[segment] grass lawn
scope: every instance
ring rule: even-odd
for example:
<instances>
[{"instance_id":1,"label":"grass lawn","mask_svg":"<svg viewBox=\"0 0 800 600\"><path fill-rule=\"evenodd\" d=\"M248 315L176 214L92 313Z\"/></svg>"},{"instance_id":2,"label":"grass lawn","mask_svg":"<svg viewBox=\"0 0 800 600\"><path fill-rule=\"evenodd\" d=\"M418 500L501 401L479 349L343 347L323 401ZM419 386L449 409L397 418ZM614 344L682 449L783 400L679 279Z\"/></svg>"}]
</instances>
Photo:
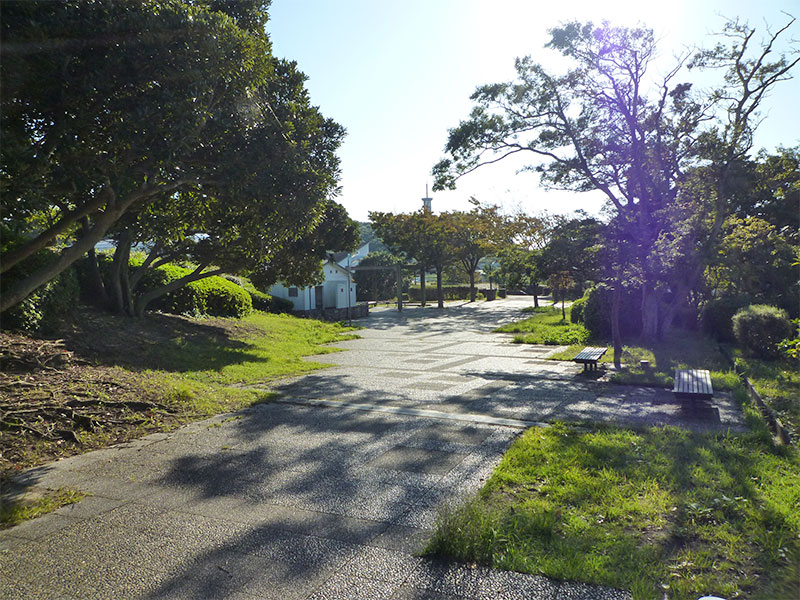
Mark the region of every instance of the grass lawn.
<instances>
[{"instance_id":1,"label":"grass lawn","mask_svg":"<svg viewBox=\"0 0 800 600\"><path fill-rule=\"evenodd\" d=\"M737 366L746 374L766 403L770 405L789 432L796 444L800 442L800 368L797 362L793 363L788 360L767 361L741 356L736 357ZM733 354L742 354L734 349Z\"/></svg>"},{"instance_id":2,"label":"grass lawn","mask_svg":"<svg viewBox=\"0 0 800 600\"><path fill-rule=\"evenodd\" d=\"M325 367L322 363L303 360L304 356L324 354L338 350L322 344L355 337L350 327L313 320L256 312L243 319L193 318L153 313L142 319L121 318L83 310L50 341L0 332L3 351L0 383L0 480L28 467L158 431L168 430L190 421L233 410L271 398L269 392L245 388L249 384L265 384L277 378L294 375Z\"/></svg>"},{"instance_id":3,"label":"grass lawn","mask_svg":"<svg viewBox=\"0 0 800 600\"><path fill-rule=\"evenodd\" d=\"M714 389L727 390L735 389L739 382L738 377L716 343L693 332L679 331L666 339L650 345L623 345L622 370L612 373L610 379L613 383L672 387L674 370L678 368L700 368L710 370ZM586 346L609 346L609 351L600 359L599 364L613 364L613 344L608 340L592 340L584 326L569 322L570 307L566 307L567 319L562 321L560 307L523 308L523 312L533 312L533 315L522 320L502 326L495 332L521 333L512 340L519 343L567 345L566 350L547 356L553 360L572 360L576 354ZM650 368L646 371L639 366L642 360L650 361Z\"/></svg>"},{"instance_id":4,"label":"grass lawn","mask_svg":"<svg viewBox=\"0 0 800 600\"><path fill-rule=\"evenodd\" d=\"M637 600L649 600L664 597L692 600L704 595L773 599L796 598L800 577L800 462L796 448L775 448L762 426L759 433L739 436L698 434L673 428L657 428L641 431L604 427L589 431L558 424L548 428L531 428L513 445L481 492L463 505L443 511L427 552L485 564L498 568L543 575L557 579L607 585L631 591Z\"/></svg>"},{"instance_id":5,"label":"grass lawn","mask_svg":"<svg viewBox=\"0 0 800 600\"><path fill-rule=\"evenodd\" d=\"M584 344L589 339L589 334L583 325L571 323L569 307L566 308L566 319L562 318L561 308L553 306L541 306L539 307L527 307L521 312L528 313L533 313L532 316L516 322L505 325L494 330L499 333L518 333L513 339L514 343L557 345Z\"/></svg>"}]
</instances>

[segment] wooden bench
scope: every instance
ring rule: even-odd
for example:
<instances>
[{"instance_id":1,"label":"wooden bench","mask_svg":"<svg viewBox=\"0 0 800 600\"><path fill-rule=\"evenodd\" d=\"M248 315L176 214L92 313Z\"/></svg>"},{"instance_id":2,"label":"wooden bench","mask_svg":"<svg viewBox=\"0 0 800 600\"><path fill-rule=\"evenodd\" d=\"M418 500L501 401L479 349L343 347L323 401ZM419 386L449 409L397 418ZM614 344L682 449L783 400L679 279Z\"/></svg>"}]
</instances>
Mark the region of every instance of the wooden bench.
<instances>
[{"instance_id":1,"label":"wooden bench","mask_svg":"<svg viewBox=\"0 0 800 600\"><path fill-rule=\"evenodd\" d=\"M713 390L709 371L696 369L686 370L676 369L675 372L673 392L677 398L687 398L710 399L713 394Z\"/></svg>"},{"instance_id":2,"label":"wooden bench","mask_svg":"<svg viewBox=\"0 0 800 600\"><path fill-rule=\"evenodd\" d=\"M607 347L586 347L574 357L573 362L582 363L585 371L587 370L597 370L597 361L607 352Z\"/></svg>"}]
</instances>

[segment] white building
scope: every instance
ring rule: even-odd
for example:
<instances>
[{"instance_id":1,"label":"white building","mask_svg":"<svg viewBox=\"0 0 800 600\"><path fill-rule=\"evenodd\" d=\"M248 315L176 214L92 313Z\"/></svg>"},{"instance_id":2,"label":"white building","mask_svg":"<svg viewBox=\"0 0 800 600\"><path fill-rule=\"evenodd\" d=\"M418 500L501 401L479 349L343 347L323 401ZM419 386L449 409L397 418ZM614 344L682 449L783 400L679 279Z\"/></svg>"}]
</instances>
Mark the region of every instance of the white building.
<instances>
[{"instance_id":1,"label":"white building","mask_svg":"<svg viewBox=\"0 0 800 600\"><path fill-rule=\"evenodd\" d=\"M330 259L323 262L323 270L324 280L320 285L304 287L288 287L281 283L277 283L270 288L269 293L274 296L286 299L292 302L296 311L308 311L332 308L339 309L356 306L356 286L348 275L348 270Z\"/></svg>"}]
</instances>

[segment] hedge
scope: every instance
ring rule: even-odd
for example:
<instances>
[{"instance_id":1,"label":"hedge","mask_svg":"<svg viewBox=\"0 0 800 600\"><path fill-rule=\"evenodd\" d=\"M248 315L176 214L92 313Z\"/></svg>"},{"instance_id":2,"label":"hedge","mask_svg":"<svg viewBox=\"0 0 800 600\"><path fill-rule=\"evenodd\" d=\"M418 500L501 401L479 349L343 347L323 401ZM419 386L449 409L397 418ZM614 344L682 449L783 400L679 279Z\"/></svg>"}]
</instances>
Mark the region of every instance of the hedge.
<instances>
[{"instance_id":1,"label":"hedge","mask_svg":"<svg viewBox=\"0 0 800 600\"><path fill-rule=\"evenodd\" d=\"M738 345L747 352L757 357L766 358L774 358L780 355L779 343L791 336L794 330L786 312L782 309L767 305L751 305L738 311L733 318L733 329Z\"/></svg>"},{"instance_id":2,"label":"hedge","mask_svg":"<svg viewBox=\"0 0 800 600\"><path fill-rule=\"evenodd\" d=\"M470 289L468 285L443 285L442 288L444 300L468 300ZM408 289L409 300L416 302L421 301L421 288L418 286L410 286ZM434 283L426 286L426 301L437 300L437 287ZM481 289L476 287L476 293L482 296Z\"/></svg>"},{"instance_id":3,"label":"hedge","mask_svg":"<svg viewBox=\"0 0 800 600\"><path fill-rule=\"evenodd\" d=\"M592 338L608 339L611 335L611 317L613 297L613 290L605 284L598 284L587 292L582 308L583 324L589 331ZM641 328L641 299L639 290L625 289L621 295L620 322L621 335L628 337L639 335Z\"/></svg>"},{"instance_id":4,"label":"hedge","mask_svg":"<svg viewBox=\"0 0 800 600\"><path fill-rule=\"evenodd\" d=\"M159 297L151 303L151 307L175 314L189 314L228 317L243 317L250 313L253 308L251 295L238 285L220 276L211 276L188 284L174 291ZM168 263L149 272L140 283L139 293L165 284L189 274L193 270Z\"/></svg>"},{"instance_id":5,"label":"hedge","mask_svg":"<svg viewBox=\"0 0 800 600\"><path fill-rule=\"evenodd\" d=\"M706 303L701 312L700 318L702 329L716 340L722 342L732 343L736 341L733 330L733 317L737 312L751 304L751 298L745 294L736 296L728 296L712 300Z\"/></svg>"}]
</instances>

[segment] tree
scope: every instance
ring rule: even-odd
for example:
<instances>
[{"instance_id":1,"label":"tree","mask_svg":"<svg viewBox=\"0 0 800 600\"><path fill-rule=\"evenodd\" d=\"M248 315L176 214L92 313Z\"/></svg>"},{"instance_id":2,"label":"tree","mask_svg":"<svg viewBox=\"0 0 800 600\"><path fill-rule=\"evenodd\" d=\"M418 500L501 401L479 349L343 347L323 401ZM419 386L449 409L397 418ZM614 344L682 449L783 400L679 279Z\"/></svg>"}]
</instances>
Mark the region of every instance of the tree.
<instances>
[{"instance_id":1,"label":"tree","mask_svg":"<svg viewBox=\"0 0 800 600\"><path fill-rule=\"evenodd\" d=\"M553 292L554 300L561 299L562 319L566 320L565 309L565 302L566 292L574 285L574 281L569 271L561 271L550 275L548 279L548 284Z\"/></svg>"},{"instance_id":2,"label":"tree","mask_svg":"<svg viewBox=\"0 0 800 600\"><path fill-rule=\"evenodd\" d=\"M4 289L0 310L6 309L64 269L112 231L118 243L116 304L132 312L136 274L125 274L130 244L139 241L151 249L145 269L180 255L196 262L198 269L175 286L225 270L258 269L275 261L284 249L310 235L324 218L338 178L337 150L344 130L309 104L302 76L293 63L272 58L263 28L268 1L125 2L73 0L65 2L2 3L2 11L2 211L3 226L18 233L20 243L3 249L2 270L13 268L61 235L67 241L57 261Z\"/></svg>"},{"instance_id":3,"label":"tree","mask_svg":"<svg viewBox=\"0 0 800 600\"><path fill-rule=\"evenodd\" d=\"M439 308L443 308L444 302L442 283L442 274L445 267L453 261L449 237L451 232L445 216L435 215L429 211L421 210L414 213L400 214L395 215L390 213L370 212L369 216L374 228L388 246L405 255L407 259L416 261L422 276L421 293L424 300L425 274L429 268L434 268L437 276L437 302Z\"/></svg>"},{"instance_id":4,"label":"tree","mask_svg":"<svg viewBox=\"0 0 800 600\"><path fill-rule=\"evenodd\" d=\"M454 258L460 262L469 280L470 292L470 302L474 302L476 297L475 280L475 273L481 260L496 251L502 244L502 238L506 235L503 218L499 215L497 206L483 206L474 197L471 201L474 207L470 212L457 211L441 214L440 218L444 220L449 231L450 242Z\"/></svg>"},{"instance_id":5,"label":"tree","mask_svg":"<svg viewBox=\"0 0 800 600\"><path fill-rule=\"evenodd\" d=\"M568 59L573 67L561 75L550 73L527 57L516 61L517 81L483 86L471 96L476 104L469 119L450 131L446 150L449 156L434 167L435 189L453 188L459 178L483 166L522 152L536 160L529 168L538 171L544 186L575 191L599 190L604 193L621 230L617 242L629 247L616 254L631 257L626 268L640 278L643 292L643 333L656 336L663 321L659 310L685 296L687 289L671 290L651 267L657 264L656 243L678 236L669 218L685 173L694 166L707 165L714 175L713 221L704 233L704 244L714 244L729 207L731 176L737 163L746 157L757 121L755 115L766 94L779 82L787 79L800 58L795 53L770 60L776 42L793 23L793 19L754 50L753 29L734 20L722 31L731 45L697 53L691 67L724 69L724 85L707 97L693 95L690 84L674 82L688 56L663 78L658 89L648 95L644 79L657 48L651 29L572 23L553 29L548 46ZM699 280L698 266L688 280Z\"/></svg>"},{"instance_id":6,"label":"tree","mask_svg":"<svg viewBox=\"0 0 800 600\"><path fill-rule=\"evenodd\" d=\"M2 3L2 136L2 169L3 223L28 235L26 242L5 251L1 267L4 272L52 242L56 235L72 233L80 218L89 217L91 226L62 252L58 261L5 291L0 307L7 309L89 250L131 206L177 190L187 182L183 159L201 142L210 113L222 104L234 103L244 90L265 76L267 49L265 41L247 36L226 16L179 4L84 2ZM45 215L49 226L41 232L25 228L37 215Z\"/></svg>"},{"instance_id":7,"label":"tree","mask_svg":"<svg viewBox=\"0 0 800 600\"><path fill-rule=\"evenodd\" d=\"M401 258L386 251L371 252L359 262L359 267L386 267L385 270L356 270L354 277L360 299L376 301L389 299L395 296L397 281L395 268L404 262Z\"/></svg>"},{"instance_id":8,"label":"tree","mask_svg":"<svg viewBox=\"0 0 800 600\"><path fill-rule=\"evenodd\" d=\"M574 218L556 217L550 232L547 244L542 251L539 263L543 275L548 276L568 271L576 282L579 294L583 293L585 281L598 281L601 277L599 260L603 228L599 221L579 211Z\"/></svg>"}]
</instances>

